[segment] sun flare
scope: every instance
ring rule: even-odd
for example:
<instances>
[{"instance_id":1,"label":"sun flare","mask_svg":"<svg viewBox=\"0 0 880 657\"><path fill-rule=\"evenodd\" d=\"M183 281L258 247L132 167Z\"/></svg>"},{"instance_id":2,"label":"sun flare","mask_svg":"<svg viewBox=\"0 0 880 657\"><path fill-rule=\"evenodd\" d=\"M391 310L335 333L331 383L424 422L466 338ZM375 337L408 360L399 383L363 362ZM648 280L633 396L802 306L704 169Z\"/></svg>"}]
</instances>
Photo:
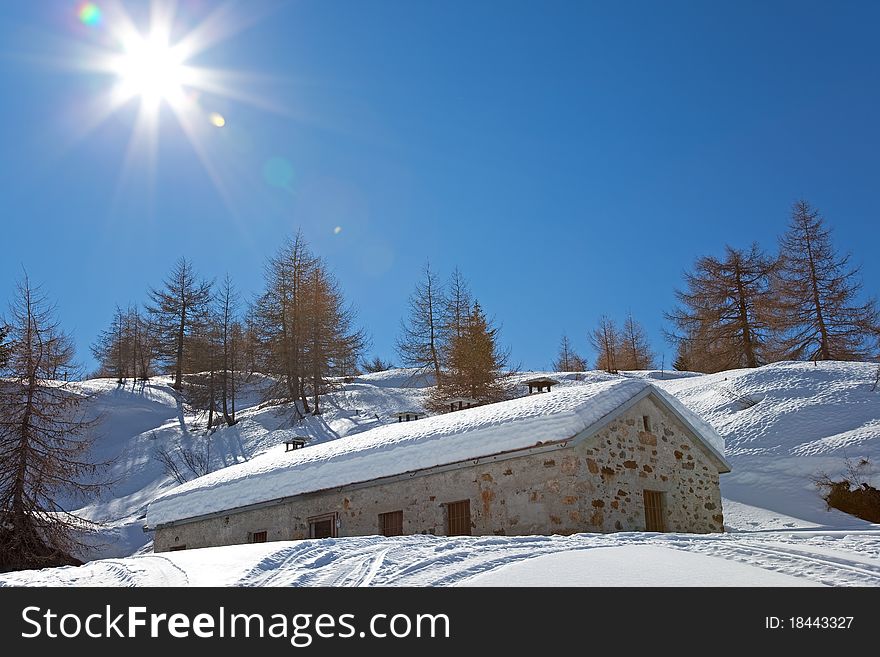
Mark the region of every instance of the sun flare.
<instances>
[{"instance_id":1,"label":"sun flare","mask_svg":"<svg viewBox=\"0 0 880 657\"><path fill-rule=\"evenodd\" d=\"M187 71L179 51L158 35L151 35L145 38L140 35L132 35L123 46L124 52L119 56L114 68L119 78L119 91L125 98L138 97L145 103L152 105L164 100L172 105L179 104L187 78Z\"/></svg>"}]
</instances>

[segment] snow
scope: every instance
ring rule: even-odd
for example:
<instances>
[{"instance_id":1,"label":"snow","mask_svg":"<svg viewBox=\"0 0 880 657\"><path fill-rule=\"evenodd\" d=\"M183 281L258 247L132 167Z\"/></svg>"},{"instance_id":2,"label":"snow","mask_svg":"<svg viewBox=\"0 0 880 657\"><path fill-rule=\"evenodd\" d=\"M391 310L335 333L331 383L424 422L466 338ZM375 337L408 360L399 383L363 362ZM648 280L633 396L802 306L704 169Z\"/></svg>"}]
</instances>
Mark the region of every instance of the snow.
<instances>
[{"instance_id":1,"label":"snow","mask_svg":"<svg viewBox=\"0 0 880 657\"><path fill-rule=\"evenodd\" d=\"M867 531L800 530L705 535L636 533L511 537L439 537L420 535L387 538L374 536L230 546L93 561L82 566L0 574L0 586L453 586L539 585L790 586L797 585L880 586L880 529Z\"/></svg>"},{"instance_id":2,"label":"snow","mask_svg":"<svg viewBox=\"0 0 880 657\"><path fill-rule=\"evenodd\" d=\"M584 551L569 551L541 556L504 566L464 581L462 586L539 587L552 586L556 587L679 586L823 586L807 579L781 574L758 567L724 559L656 546L640 545L625 545L618 547L603 548ZM620 569L620 564L628 564L625 569Z\"/></svg>"},{"instance_id":3,"label":"snow","mask_svg":"<svg viewBox=\"0 0 880 657\"><path fill-rule=\"evenodd\" d=\"M672 397L643 380L619 377L611 380L591 381L553 391L409 422L380 427L360 434L305 449L287 452L280 448L245 463L226 468L186 483L158 497L148 508L146 525L153 527L173 521L232 509L252 504L506 452L570 438L585 430L643 391L652 390L664 398L696 425L699 433L719 453L724 445L711 426L697 418Z\"/></svg>"},{"instance_id":4,"label":"snow","mask_svg":"<svg viewBox=\"0 0 880 657\"><path fill-rule=\"evenodd\" d=\"M828 584L855 583L874 584L880 527L827 508L812 481L821 470L835 477L845 470L845 458L880 461L880 392L871 392L876 363L780 363L759 368L708 375L664 371L604 373L521 372L510 377L520 395L527 394L521 381L545 374L560 381L552 393L628 380L655 385L701 416L726 440L726 454L734 469L721 478L726 536L676 538L676 548L732 560ZM182 570L191 581L229 585L355 581L353 571L367 572L387 545L379 539L343 539L300 553L310 542L239 546L160 555L148 555L150 535L143 532L147 504L176 486L153 457L157 447L174 450L204 439L204 428L182 407L167 378L156 378L146 385L119 385L109 380L87 381L81 387L94 395L95 410L105 416L92 455L97 460L114 459L108 475L117 481L108 493L85 504L70 499L66 507L106 525L90 558L114 557L79 568L4 576L7 582L65 583L75 579L83 584L144 585L183 581ZM266 379L256 376L241 389L238 426L217 430L211 437L212 468L278 456L284 432L311 437L305 453L337 439L357 439L375 427L397 425L396 411L423 409L432 379L411 370L391 370L343 381L325 398L323 414L295 424L280 408L260 404ZM613 548L634 543L632 538L582 536L566 538L474 539L411 537L416 543L396 543L382 558L373 583L394 584L453 583L492 569L483 562L508 563L573 548L569 542ZM850 565L827 574L827 561ZM502 541L496 551L480 541ZM408 423L407 429L414 429L431 418ZM632 560L620 563L618 571L630 569ZM119 558L139 552L135 562Z\"/></svg>"},{"instance_id":5,"label":"snow","mask_svg":"<svg viewBox=\"0 0 880 657\"><path fill-rule=\"evenodd\" d=\"M734 468L721 478L726 524L739 529L766 527L766 520L745 520L737 516L737 510L748 507L765 509L778 516L782 522L771 526L817 526L843 528L872 526L867 523L835 510L828 511L813 481L821 472L837 478L845 471L845 461L866 458L872 463L880 464L880 391L871 391L877 366L871 363L828 362L782 362L755 369L745 369L655 383L711 424L725 438L726 456ZM728 504L727 500L739 503L744 507ZM878 485L876 471L871 478Z\"/></svg>"}]
</instances>

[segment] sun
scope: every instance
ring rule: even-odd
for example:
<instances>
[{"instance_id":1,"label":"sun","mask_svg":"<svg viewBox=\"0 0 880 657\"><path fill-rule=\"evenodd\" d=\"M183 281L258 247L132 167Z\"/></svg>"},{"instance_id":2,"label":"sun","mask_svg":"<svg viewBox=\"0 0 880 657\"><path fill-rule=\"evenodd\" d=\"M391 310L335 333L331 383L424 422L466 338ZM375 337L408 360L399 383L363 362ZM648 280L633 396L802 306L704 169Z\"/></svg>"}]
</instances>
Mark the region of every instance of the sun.
<instances>
[{"instance_id":1,"label":"sun","mask_svg":"<svg viewBox=\"0 0 880 657\"><path fill-rule=\"evenodd\" d=\"M187 69L181 52L160 35L152 34L146 37L133 33L122 45L123 51L117 58L114 68L119 80L119 93L126 98L139 97L146 105L155 105L164 101L176 107L181 101L187 80Z\"/></svg>"}]
</instances>

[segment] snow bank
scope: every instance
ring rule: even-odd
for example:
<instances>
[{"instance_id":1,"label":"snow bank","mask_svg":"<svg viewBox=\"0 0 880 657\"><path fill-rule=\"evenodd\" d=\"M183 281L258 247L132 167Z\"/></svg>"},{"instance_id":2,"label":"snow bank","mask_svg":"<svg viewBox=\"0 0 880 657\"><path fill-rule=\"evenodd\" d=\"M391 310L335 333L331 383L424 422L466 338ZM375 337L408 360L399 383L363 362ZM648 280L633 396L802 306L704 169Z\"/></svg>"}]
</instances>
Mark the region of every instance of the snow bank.
<instances>
[{"instance_id":1,"label":"snow bank","mask_svg":"<svg viewBox=\"0 0 880 657\"><path fill-rule=\"evenodd\" d=\"M232 466L186 483L161 496L148 507L147 521L149 527L271 500L394 475L566 439L578 434L647 388L653 389L698 427L706 440L718 453L723 453L723 442L712 429L675 401L643 380L616 378L609 380L586 383L540 394L406 423L396 423L301 450L285 452L282 445L246 463Z\"/></svg>"}]
</instances>

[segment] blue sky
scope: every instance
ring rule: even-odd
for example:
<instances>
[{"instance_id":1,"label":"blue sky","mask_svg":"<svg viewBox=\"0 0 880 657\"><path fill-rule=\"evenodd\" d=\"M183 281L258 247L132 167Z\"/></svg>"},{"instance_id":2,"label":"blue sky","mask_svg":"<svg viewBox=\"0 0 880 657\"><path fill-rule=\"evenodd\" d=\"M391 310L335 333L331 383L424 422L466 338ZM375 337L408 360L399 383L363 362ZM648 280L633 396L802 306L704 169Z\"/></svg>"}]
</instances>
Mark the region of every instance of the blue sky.
<instances>
[{"instance_id":1,"label":"blue sky","mask_svg":"<svg viewBox=\"0 0 880 657\"><path fill-rule=\"evenodd\" d=\"M233 27L257 21L192 60L202 66L244 71L238 86L259 105L203 93L197 103L226 117L226 127L207 132L202 144L217 181L213 181L167 107L162 110L155 174L137 148L127 169L123 165L138 105L131 101L83 139L74 139L90 116L90 106L113 78L55 65L76 64L82 45L101 41L105 25L89 28L75 20L79 2L6 3L0 33L0 213L2 220L1 298L8 298L23 265L56 301L64 324L75 335L81 360L91 366L88 346L110 318L115 304L141 301L181 254L209 279L230 273L246 295L260 290L263 264L284 237L301 227L317 253L326 256L373 341L373 352L394 360L393 344L408 296L426 259L443 275L460 266L484 307L499 320L514 363L530 368L549 367L563 331L587 354L586 334L603 312L620 318L629 310L647 327L658 353L673 353L662 339L663 312L673 306L673 290L695 257L757 240L772 249L794 199L805 197L826 214L841 249L853 251L871 295L878 291L880 108L880 4L868 2L608 3L574 2L243 2L232 8ZM182 35L220 6L205 0L179 0L175 35ZM145 24L144 3L127 4L138 24Z\"/></svg>"}]
</instances>

